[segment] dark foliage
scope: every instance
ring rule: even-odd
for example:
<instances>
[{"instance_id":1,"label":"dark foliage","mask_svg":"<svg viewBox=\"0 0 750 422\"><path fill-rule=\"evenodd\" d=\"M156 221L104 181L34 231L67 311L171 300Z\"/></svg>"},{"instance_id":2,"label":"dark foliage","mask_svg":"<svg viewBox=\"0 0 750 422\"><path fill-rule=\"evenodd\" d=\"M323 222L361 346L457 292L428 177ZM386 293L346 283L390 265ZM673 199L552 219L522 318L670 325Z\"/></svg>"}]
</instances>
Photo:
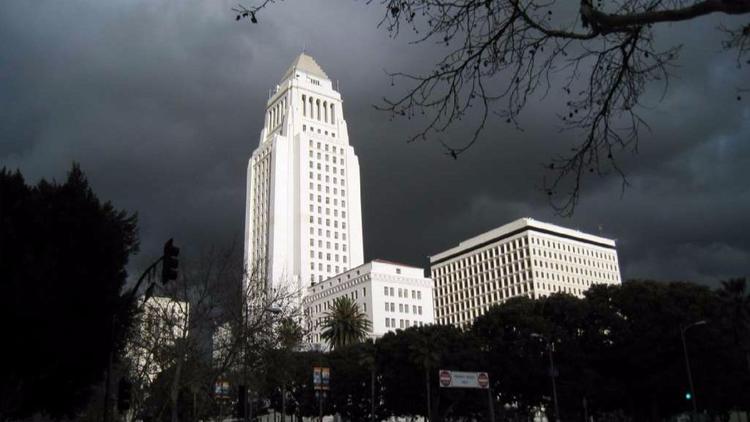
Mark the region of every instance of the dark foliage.
<instances>
[{"instance_id":1,"label":"dark foliage","mask_svg":"<svg viewBox=\"0 0 750 422\"><path fill-rule=\"evenodd\" d=\"M745 279L727 281L719 291L685 282L629 281L620 286L597 285L591 288L583 299L559 293L542 299L514 298L491 308L467 331L450 326L415 327L386 334L374 343L359 343L327 353L292 353L269 367L266 391L275 392L281 378L294 395L296 404L287 403L287 412L315 417L318 411L310 380L313 365L331 366L331 394L324 406L324 414L338 413L346 420L357 421L370 420L373 377L375 382L376 421L395 416L426 416L428 389L433 421L489 420L486 391L439 388L438 369L489 372L495 413L498 420L524 420L543 408L553 421L549 350L552 343L561 420L584 420L584 412L598 420L662 421L690 411L691 403L685 399L688 385L680 331L684 328L699 412L724 418L732 411L747 411L750 400L750 376L744 339L748 336L748 293ZM278 399L272 405L278 409Z\"/></svg>"},{"instance_id":2,"label":"dark foliage","mask_svg":"<svg viewBox=\"0 0 750 422\"><path fill-rule=\"evenodd\" d=\"M0 362L0 419L21 418L38 412L56 417L73 415L89 400L92 386L102 380L111 350L120 350L131 319L131 307L119 295L127 277L125 267L131 254L137 252L136 216L116 209L108 202L102 203L93 192L79 167L74 164L64 184L42 180L35 186L27 186L20 172L0 171L0 329L3 335L4 357Z\"/></svg>"}]
</instances>

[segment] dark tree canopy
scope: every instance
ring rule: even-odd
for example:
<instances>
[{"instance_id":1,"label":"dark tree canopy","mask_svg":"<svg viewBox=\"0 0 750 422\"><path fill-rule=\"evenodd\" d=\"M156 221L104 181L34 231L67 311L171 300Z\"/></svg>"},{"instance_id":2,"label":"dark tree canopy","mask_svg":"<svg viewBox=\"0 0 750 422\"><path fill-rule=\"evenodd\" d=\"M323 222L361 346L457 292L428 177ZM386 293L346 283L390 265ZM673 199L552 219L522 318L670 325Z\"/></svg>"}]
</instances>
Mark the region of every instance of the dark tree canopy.
<instances>
[{"instance_id":1,"label":"dark tree canopy","mask_svg":"<svg viewBox=\"0 0 750 422\"><path fill-rule=\"evenodd\" d=\"M74 414L89 400L92 386L102 380L110 351L120 349L130 320L130 306L119 296L127 277L125 267L131 254L137 252L136 216L116 209L108 202L101 202L90 188L86 178L78 166L74 164L64 183L41 181L35 186L27 185L19 171L0 170L0 330L5 353L0 366L0 419L24 417L39 412L55 417Z\"/></svg>"}]
</instances>

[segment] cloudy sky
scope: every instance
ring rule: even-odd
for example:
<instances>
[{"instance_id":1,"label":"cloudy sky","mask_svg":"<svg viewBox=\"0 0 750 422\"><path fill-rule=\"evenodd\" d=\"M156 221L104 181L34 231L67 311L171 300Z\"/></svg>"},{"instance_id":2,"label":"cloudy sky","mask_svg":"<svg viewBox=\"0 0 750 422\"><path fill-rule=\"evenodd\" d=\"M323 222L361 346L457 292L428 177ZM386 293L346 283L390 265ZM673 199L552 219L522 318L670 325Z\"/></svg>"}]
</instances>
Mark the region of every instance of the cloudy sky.
<instances>
[{"instance_id":1,"label":"cloudy sky","mask_svg":"<svg viewBox=\"0 0 750 422\"><path fill-rule=\"evenodd\" d=\"M61 180L73 161L79 162L99 196L139 214L142 251L132 262L133 272L157 254L165 238L174 237L188 255L242 241L246 162L258 142L267 94L303 47L340 86L351 139L361 164L365 259L381 258L425 266L427 256L455 245L461 240L524 216L616 238L624 278L685 279L706 282L750 273L750 98L737 101L737 89L750 85L748 67L737 69L734 53L721 51L720 18L714 17L667 27L658 42L685 44L666 97L650 96L641 112L653 129L643 133L638 154L625 153L623 164L632 185L623 194L616 176L587 180L577 212L570 218L556 217L541 189L544 161L570 147L571 134L561 133L555 101L532 101L519 119L523 132L494 121L475 147L454 162L434 141L406 144L405 138L419 128L419 121L389 121L389 116L372 108L386 94L399 94L409 85L391 82L384 71L423 70L440 58L441 46L409 44L411 33L392 40L378 25L383 7L347 0L287 0L262 13L259 24L233 21L232 2L189 0L32 1L7 0L0 3L0 165L20 169L31 183L43 178Z\"/></svg>"}]
</instances>

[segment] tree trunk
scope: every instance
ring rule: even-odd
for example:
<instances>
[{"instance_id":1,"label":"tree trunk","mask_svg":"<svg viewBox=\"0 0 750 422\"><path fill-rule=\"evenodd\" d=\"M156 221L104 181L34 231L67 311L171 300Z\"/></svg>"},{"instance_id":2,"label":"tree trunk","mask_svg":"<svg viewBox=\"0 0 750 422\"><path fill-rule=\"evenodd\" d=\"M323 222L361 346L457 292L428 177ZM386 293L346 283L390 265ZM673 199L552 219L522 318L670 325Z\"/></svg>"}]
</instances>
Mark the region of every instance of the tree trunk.
<instances>
[{"instance_id":1,"label":"tree trunk","mask_svg":"<svg viewBox=\"0 0 750 422\"><path fill-rule=\"evenodd\" d=\"M179 389L182 366L182 356L180 356L177 361L175 369L175 373L172 384L170 390L171 412L171 422L179 422L178 411L178 407Z\"/></svg>"}]
</instances>

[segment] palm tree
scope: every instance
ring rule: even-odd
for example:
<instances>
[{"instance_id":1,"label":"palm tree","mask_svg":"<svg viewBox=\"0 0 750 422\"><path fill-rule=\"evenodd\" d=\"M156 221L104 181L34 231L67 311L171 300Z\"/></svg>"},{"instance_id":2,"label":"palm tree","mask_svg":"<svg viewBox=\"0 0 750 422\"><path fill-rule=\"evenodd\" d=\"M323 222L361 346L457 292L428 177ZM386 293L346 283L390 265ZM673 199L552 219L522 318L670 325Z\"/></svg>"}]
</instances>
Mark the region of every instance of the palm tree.
<instances>
[{"instance_id":1,"label":"palm tree","mask_svg":"<svg viewBox=\"0 0 750 422\"><path fill-rule=\"evenodd\" d=\"M366 314L360 312L359 307L353 300L346 296L342 296L334 300L333 307L326 315L326 319L321 337L328 342L332 349L338 348L362 341L366 338L369 332L371 324Z\"/></svg>"}]
</instances>

